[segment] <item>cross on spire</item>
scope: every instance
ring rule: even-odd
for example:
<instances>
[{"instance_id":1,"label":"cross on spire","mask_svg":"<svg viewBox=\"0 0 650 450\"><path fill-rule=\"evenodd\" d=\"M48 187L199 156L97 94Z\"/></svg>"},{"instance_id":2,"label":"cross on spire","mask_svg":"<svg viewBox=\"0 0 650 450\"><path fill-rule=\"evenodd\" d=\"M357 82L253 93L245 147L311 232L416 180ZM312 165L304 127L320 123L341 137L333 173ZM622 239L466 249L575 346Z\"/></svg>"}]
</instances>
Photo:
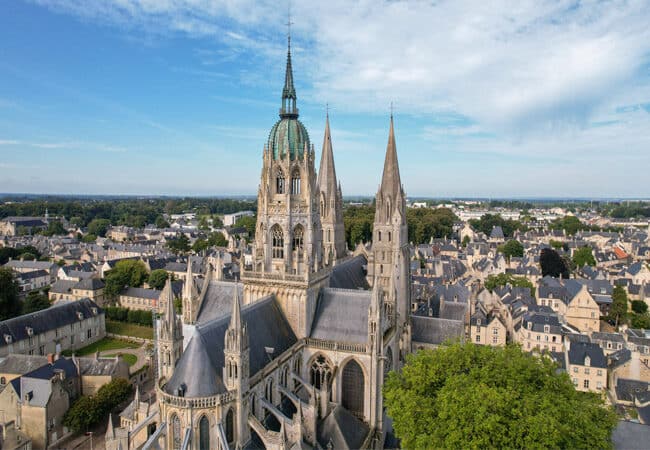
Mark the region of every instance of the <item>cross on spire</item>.
<instances>
[{"instance_id":1,"label":"cross on spire","mask_svg":"<svg viewBox=\"0 0 650 450\"><path fill-rule=\"evenodd\" d=\"M293 23L291 20L291 3L289 0L288 5L288 19L286 24L285 24L287 27L287 35L289 43L290 46L291 32L291 25L293 25Z\"/></svg>"},{"instance_id":2,"label":"cross on spire","mask_svg":"<svg viewBox=\"0 0 650 450\"><path fill-rule=\"evenodd\" d=\"M390 103L390 116L392 120L393 114L393 109L394 111L393 102L392 100Z\"/></svg>"}]
</instances>

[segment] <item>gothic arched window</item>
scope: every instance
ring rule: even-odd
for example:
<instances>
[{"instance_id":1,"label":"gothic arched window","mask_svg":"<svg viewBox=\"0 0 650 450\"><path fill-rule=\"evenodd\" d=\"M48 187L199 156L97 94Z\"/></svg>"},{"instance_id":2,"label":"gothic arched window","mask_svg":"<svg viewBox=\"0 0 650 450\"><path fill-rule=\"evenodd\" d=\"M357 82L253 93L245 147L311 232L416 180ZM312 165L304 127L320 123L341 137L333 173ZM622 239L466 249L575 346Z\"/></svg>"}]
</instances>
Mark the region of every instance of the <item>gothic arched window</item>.
<instances>
[{"instance_id":1,"label":"gothic arched window","mask_svg":"<svg viewBox=\"0 0 650 450\"><path fill-rule=\"evenodd\" d=\"M265 392L265 398L268 402L273 403L273 378L269 378L266 383Z\"/></svg>"},{"instance_id":2,"label":"gothic arched window","mask_svg":"<svg viewBox=\"0 0 650 450\"><path fill-rule=\"evenodd\" d=\"M232 409L229 409L227 415L226 413L225 427L226 439L229 445L234 443L234 420L233 413Z\"/></svg>"},{"instance_id":3,"label":"gothic arched window","mask_svg":"<svg viewBox=\"0 0 650 450\"><path fill-rule=\"evenodd\" d=\"M322 355L318 355L314 360L311 365L310 370L310 382L315 388L320 389L325 386L329 386L331 378L332 372L332 368L326 358Z\"/></svg>"},{"instance_id":4,"label":"gothic arched window","mask_svg":"<svg viewBox=\"0 0 650 450\"><path fill-rule=\"evenodd\" d=\"M276 224L273 227L271 231L272 239L272 258L284 258L284 239L283 232L280 226Z\"/></svg>"},{"instance_id":5,"label":"gothic arched window","mask_svg":"<svg viewBox=\"0 0 650 450\"><path fill-rule=\"evenodd\" d=\"M210 450L210 432L209 421L207 416L203 415L199 422L199 450Z\"/></svg>"},{"instance_id":6,"label":"gothic arched window","mask_svg":"<svg viewBox=\"0 0 650 450\"><path fill-rule=\"evenodd\" d=\"M294 228L293 233L293 250L302 250L303 246L303 242L304 232L302 225L298 225Z\"/></svg>"},{"instance_id":7,"label":"gothic arched window","mask_svg":"<svg viewBox=\"0 0 650 450\"><path fill-rule=\"evenodd\" d=\"M181 450L182 442L181 429L180 418L175 414L171 417L172 445L173 450Z\"/></svg>"},{"instance_id":8,"label":"gothic arched window","mask_svg":"<svg viewBox=\"0 0 650 450\"><path fill-rule=\"evenodd\" d=\"M363 419L364 415L364 406L365 386L363 370L356 360L352 360L347 363L342 372L342 406L359 418Z\"/></svg>"},{"instance_id":9,"label":"gothic arched window","mask_svg":"<svg viewBox=\"0 0 650 450\"><path fill-rule=\"evenodd\" d=\"M289 373L289 367L287 366L285 366L282 371L281 376L281 383L284 387L288 387Z\"/></svg>"},{"instance_id":10,"label":"gothic arched window","mask_svg":"<svg viewBox=\"0 0 650 450\"><path fill-rule=\"evenodd\" d=\"M283 172L279 169L276 176L276 190L277 194L284 194L285 192L285 180Z\"/></svg>"},{"instance_id":11,"label":"gothic arched window","mask_svg":"<svg viewBox=\"0 0 650 450\"><path fill-rule=\"evenodd\" d=\"M291 180L291 194L294 195L299 195L301 192L301 182L300 173L298 169L297 169L292 173Z\"/></svg>"},{"instance_id":12,"label":"gothic arched window","mask_svg":"<svg viewBox=\"0 0 650 450\"><path fill-rule=\"evenodd\" d=\"M301 355L299 354L297 355L296 355L294 360L293 363L293 373L300 377L302 376L302 362ZM298 384L298 380L294 381L294 385Z\"/></svg>"}]
</instances>

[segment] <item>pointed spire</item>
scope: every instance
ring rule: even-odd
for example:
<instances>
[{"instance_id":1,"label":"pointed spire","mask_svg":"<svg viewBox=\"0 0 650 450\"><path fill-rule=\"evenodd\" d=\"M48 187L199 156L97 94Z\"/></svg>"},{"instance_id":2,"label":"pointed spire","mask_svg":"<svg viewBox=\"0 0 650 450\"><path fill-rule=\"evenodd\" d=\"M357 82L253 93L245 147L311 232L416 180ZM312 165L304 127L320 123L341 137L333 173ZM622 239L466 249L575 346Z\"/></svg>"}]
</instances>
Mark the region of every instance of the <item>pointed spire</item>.
<instances>
[{"instance_id":1,"label":"pointed spire","mask_svg":"<svg viewBox=\"0 0 650 450\"><path fill-rule=\"evenodd\" d=\"M337 191L337 181L331 139L329 120L329 116L327 112L326 117L326 121L322 152L320 166L318 174L318 183L320 190L324 192L326 196L331 195L335 195Z\"/></svg>"},{"instance_id":2,"label":"pointed spire","mask_svg":"<svg viewBox=\"0 0 650 450\"><path fill-rule=\"evenodd\" d=\"M139 384L136 383L136 389L134 399L135 410L137 411L139 408L140 401L140 397Z\"/></svg>"},{"instance_id":3,"label":"pointed spire","mask_svg":"<svg viewBox=\"0 0 650 450\"><path fill-rule=\"evenodd\" d=\"M296 107L296 102L297 98L293 79L291 55L291 37L289 34L288 39L288 43L287 58L285 74L285 81L282 93L282 107L280 113L280 118L289 118L298 116L298 111Z\"/></svg>"},{"instance_id":4,"label":"pointed spire","mask_svg":"<svg viewBox=\"0 0 650 450\"><path fill-rule=\"evenodd\" d=\"M113 422L112 417L112 413L109 412L108 420L108 424L106 434L105 436L114 439L115 437Z\"/></svg>"},{"instance_id":5,"label":"pointed spire","mask_svg":"<svg viewBox=\"0 0 650 450\"><path fill-rule=\"evenodd\" d=\"M237 284L235 284L234 294L233 305L230 324L230 328L236 330L241 330L242 323L241 320L241 308L239 294L239 289Z\"/></svg>"},{"instance_id":6,"label":"pointed spire","mask_svg":"<svg viewBox=\"0 0 650 450\"><path fill-rule=\"evenodd\" d=\"M401 193L401 182L397 154L394 131L393 118L392 112L391 111L390 124L390 128L386 153L383 173L380 190L384 197L387 195L394 199Z\"/></svg>"},{"instance_id":7,"label":"pointed spire","mask_svg":"<svg viewBox=\"0 0 650 450\"><path fill-rule=\"evenodd\" d=\"M176 324L176 313L174 305L174 296L170 277L168 278L164 288L160 295L160 301L164 303L164 318L162 322L162 335L163 339L169 339L173 338Z\"/></svg>"}]
</instances>

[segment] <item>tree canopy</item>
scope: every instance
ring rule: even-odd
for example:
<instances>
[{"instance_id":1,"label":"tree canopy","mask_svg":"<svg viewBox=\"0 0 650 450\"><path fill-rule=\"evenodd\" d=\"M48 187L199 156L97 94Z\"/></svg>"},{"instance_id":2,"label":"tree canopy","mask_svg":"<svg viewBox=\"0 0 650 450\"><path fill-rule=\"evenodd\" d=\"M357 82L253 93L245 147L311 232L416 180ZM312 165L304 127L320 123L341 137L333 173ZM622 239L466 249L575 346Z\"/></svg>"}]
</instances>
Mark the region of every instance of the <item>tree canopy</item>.
<instances>
[{"instance_id":1,"label":"tree canopy","mask_svg":"<svg viewBox=\"0 0 650 450\"><path fill-rule=\"evenodd\" d=\"M574 251L573 258L573 262L576 267L582 267L586 265L592 266L596 266L596 261L593 255L593 250L589 246L585 246L579 248Z\"/></svg>"},{"instance_id":2,"label":"tree canopy","mask_svg":"<svg viewBox=\"0 0 650 450\"><path fill-rule=\"evenodd\" d=\"M540 257L540 264L543 277L549 275L556 278L562 276L565 278L569 278L570 272L567 264L557 251L550 248L545 248L541 250Z\"/></svg>"},{"instance_id":3,"label":"tree canopy","mask_svg":"<svg viewBox=\"0 0 650 450\"><path fill-rule=\"evenodd\" d=\"M26 314L42 310L50 307L51 305L47 295L42 293L38 291L31 291L27 296L23 304L22 309L22 314Z\"/></svg>"},{"instance_id":4,"label":"tree canopy","mask_svg":"<svg viewBox=\"0 0 650 450\"><path fill-rule=\"evenodd\" d=\"M526 231L527 227L523 224L515 220L505 219L500 214L485 214L479 219L473 219L469 220L470 225L476 230L481 232L488 236L489 236L495 226L500 226L502 229L505 237L512 237L516 230Z\"/></svg>"},{"instance_id":5,"label":"tree canopy","mask_svg":"<svg viewBox=\"0 0 650 450\"><path fill-rule=\"evenodd\" d=\"M168 240L166 244L167 248L171 251L176 254L188 252L190 249L190 243L189 239L185 234L181 233L178 237Z\"/></svg>"},{"instance_id":6,"label":"tree canopy","mask_svg":"<svg viewBox=\"0 0 650 450\"><path fill-rule=\"evenodd\" d=\"M108 230L111 224L110 220L106 219L96 218L98 219L94 219L88 224L87 229L88 234L90 234L101 237L105 237Z\"/></svg>"},{"instance_id":7,"label":"tree canopy","mask_svg":"<svg viewBox=\"0 0 650 450\"><path fill-rule=\"evenodd\" d=\"M512 257L523 257L524 252L524 248L522 244L517 240L511 239L504 244L499 247L499 251L503 253L505 257L509 259Z\"/></svg>"},{"instance_id":8,"label":"tree canopy","mask_svg":"<svg viewBox=\"0 0 650 450\"><path fill-rule=\"evenodd\" d=\"M619 323L625 322L627 318L628 312L628 299L627 294L625 290L622 286L615 286L612 295L612 303L609 312L609 320L613 323L615 327L618 327Z\"/></svg>"},{"instance_id":9,"label":"tree canopy","mask_svg":"<svg viewBox=\"0 0 650 450\"><path fill-rule=\"evenodd\" d=\"M576 391L568 375L556 372L557 365L546 357L537 357L523 352L518 346L510 345L503 348L468 344L445 345L434 351L426 350L407 356L407 362L401 373L391 372L384 387L385 404L403 448L415 449L450 448L611 448L611 433L617 422L617 416L599 395Z\"/></svg>"},{"instance_id":10,"label":"tree canopy","mask_svg":"<svg viewBox=\"0 0 650 450\"><path fill-rule=\"evenodd\" d=\"M142 261L128 259L117 262L114 268L107 272L106 276L104 294L110 299L116 298L125 286L137 287L141 286L148 277L148 273L146 267Z\"/></svg>"},{"instance_id":11,"label":"tree canopy","mask_svg":"<svg viewBox=\"0 0 650 450\"><path fill-rule=\"evenodd\" d=\"M168 275L167 271L164 269L157 269L153 270L149 276L148 281L149 286L154 289L161 290L164 288Z\"/></svg>"},{"instance_id":12,"label":"tree canopy","mask_svg":"<svg viewBox=\"0 0 650 450\"><path fill-rule=\"evenodd\" d=\"M508 284L514 287L525 287L530 289L531 295L534 299L535 293L535 288L532 282L526 278L521 276L515 276L511 274L502 273L495 275L489 275L485 281L484 286L491 292L498 287L502 287Z\"/></svg>"},{"instance_id":13,"label":"tree canopy","mask_svg":"<svg viewBox=\"0 0 650 450\"><path fill-rule=\"evenodd\" d=\"M20 315L22 307L19 298L19 284L10 268L6 267L0 267L0 320L5 320Z\"/></svg>"}]
</instances>

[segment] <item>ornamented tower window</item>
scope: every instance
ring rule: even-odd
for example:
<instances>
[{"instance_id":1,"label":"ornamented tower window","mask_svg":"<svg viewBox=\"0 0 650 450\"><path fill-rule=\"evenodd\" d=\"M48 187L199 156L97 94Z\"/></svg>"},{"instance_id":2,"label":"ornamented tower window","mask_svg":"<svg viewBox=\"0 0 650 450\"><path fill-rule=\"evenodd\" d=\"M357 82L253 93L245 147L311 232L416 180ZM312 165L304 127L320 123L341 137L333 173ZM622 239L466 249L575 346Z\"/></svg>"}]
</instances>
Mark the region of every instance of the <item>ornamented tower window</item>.
<instances>
[{"instance_id":1,"label":"ornamented tower window","mask_svg":"<svg viewBox=\"0 0 650 450\"><path fill-rule=\"evenodd\" d=\"M285 192L285 180L283 172L279 169L276 176L276 190L277 194L284 194Z\"/></svg>"},{"instance_id":2,"label":"ornamented tower window","mask_svg":"<svg viewBox=\"0 0 650 450\"><path fill-rule=\"evenodd\" d=\"M297 169L293 172L291 180L291 194L294 195L300 195L301 191L301 180L299 171Z\"/></svg>"},{"instance_id":3,"label":"ornamented tower window","mask_svg":"<svg viewBox=\"0 0 650 450\"><path fill-rule=\"evenodd\" d=\"M303 249L303 241L304 231L302 226L301 225L297 225L294 229L293 238L293 249L294 251Z\"/></svg>"},{"instance_id":4,"label":"ornamented tower window","mask_svg":"<svg viewBox=\"0 0 650 450\"><path fill-rule=\"evenodd\" d=\"M272 257L275 258L280 259L284 258L284 239L283 232L279 225L275 225L272 229L271 234L272 232Z\"/></svg>"}]
</instances>

